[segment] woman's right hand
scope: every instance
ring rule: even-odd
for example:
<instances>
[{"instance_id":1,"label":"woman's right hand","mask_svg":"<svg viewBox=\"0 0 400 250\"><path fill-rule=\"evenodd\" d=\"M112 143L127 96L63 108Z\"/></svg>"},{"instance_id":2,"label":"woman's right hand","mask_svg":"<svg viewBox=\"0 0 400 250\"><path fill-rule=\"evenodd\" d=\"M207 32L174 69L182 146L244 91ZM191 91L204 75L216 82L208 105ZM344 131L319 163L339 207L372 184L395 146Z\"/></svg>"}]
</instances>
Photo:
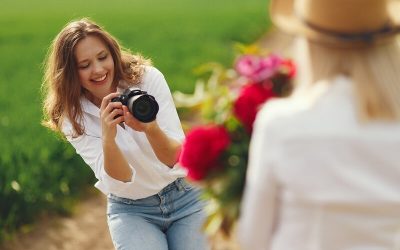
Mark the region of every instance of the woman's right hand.
<instances>
[{"instance_id":1,"label":"woman's right hand","mask_svg":"<svg viewBox=\"0 0 400 250\"><path fill-rule=\"evenodd\" d=\"M107 141L114 140L116 135L117 127L118 124L124 121L123 111L121 102L111 102L111 99L120 95L121 94L117 93L112 93L104 97L101 104L100 109L100 115L102 130L103 141Z\"/></svg>"}]
</instances>

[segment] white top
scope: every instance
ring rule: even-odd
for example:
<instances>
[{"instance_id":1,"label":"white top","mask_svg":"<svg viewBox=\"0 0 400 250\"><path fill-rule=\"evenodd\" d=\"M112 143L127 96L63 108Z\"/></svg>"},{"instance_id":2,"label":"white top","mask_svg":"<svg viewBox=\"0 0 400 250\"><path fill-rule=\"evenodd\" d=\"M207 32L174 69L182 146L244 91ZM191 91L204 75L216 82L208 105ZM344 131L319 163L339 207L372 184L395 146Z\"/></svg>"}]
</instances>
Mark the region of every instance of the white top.
<instances>
[{"instance_id":1,"label":"white top","mask_svg":"<svg viewBox=\"0 0 400 250\"><path fill-rule=\"evenodd\" d=\"M117 196L132 199L138 199L147 197L155 194L179 177L186 176L186 171L176 164L172 169L158 160L149 143L144 133L135 131L127 126L123 127L117 126L116 142L126 159L132 170L133 175L130 182L123 182L115 179L108 175L104 168L104 161L102 143L102 134L100 116L100 109L87 99L83 97L81 101L83 112L83 121L85 130L84 134L76 138L72 138L72 125L67 119L63 125L63 132L68 140L87 164L91 167L98 181L94 186L105 194L113 194ZM162 73L153 67L146 67L142 82L137 86L142 90L147 91L147 93L154 96L159 105L159 111L157 115L156 120L161 129L170 137L181 142L184 138L184 134L168 85Z\"/></svg>"},{"instance_id":2,"label":"white top","mask_svg":"<svg viewBox=\"0 0 400 250\"><path fill-rule=\"evenodd\" d=\"M340 76L331 81L319 82L308 97L300 96L268 102L258 114L251 142L247 180L238 232L239 240L245 250L273 249L278 250L387 250L400 249L400 124L379 122L360 124L357 120L357 115L352 90L352 84L348 78ZM309 99L316 94L319 98Z\"/></svg>"}]
</instances>

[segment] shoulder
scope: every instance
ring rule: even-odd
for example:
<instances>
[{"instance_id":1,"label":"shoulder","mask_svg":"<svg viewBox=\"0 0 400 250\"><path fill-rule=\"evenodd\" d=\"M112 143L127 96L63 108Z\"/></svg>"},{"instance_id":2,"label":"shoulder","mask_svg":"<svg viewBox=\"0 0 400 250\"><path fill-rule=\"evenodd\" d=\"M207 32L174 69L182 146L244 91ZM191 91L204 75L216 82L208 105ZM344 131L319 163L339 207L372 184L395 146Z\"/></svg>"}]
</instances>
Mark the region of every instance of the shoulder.
<instances>
[{"instance_id":1,"label":"shoulder","mask_svg":"<svg viewBox=\"0 0 400 250\"><path fill-rule=\"evenodd\" d=\"M303 113L310 109L310 105L298 98L294 97L288 97L286 98L275 98L270 100L263 105L257 114L256 123L268 125L269 124L276 124L281 125L287 122L292 122L292 120L299 116Z\"/></svg>"},{"instance_id":2,"label":"shoulder","mask_svg":"<svg viewBox=\"0 0 400 250\"><path fill-rule=\"evenodd\" d=\"M153 95L163 95L161 94L166 93L170 92L168 84L163 74L160 70L153 66L147 66L146 65L144 74L141 83L139 87L144 90L152 94Z\"/></svg>"},{"instance_id":3,"label":"shoulder","mask_svg":"<svg viewBox=\"0 0 400 250\"><path fill-rule=\"evenodd\" d=\"M278 98L267 102L258 113L255 126L267 128L275 132L288 134L297 133L303 134L312 131L316 132L322 130L329 130L341 127L342 128L352 126L356 123L355 104L351 86L351 82L345 81L321 81L308 88L302 92L296 93L290 97L286 98Z\"/></svg>"},{"instance_id":4,"label":"shoulder","mask_svg":"<svg viewBox=\"0 0 400 250\"><path fill-rule=\"evenodd\" d=\"M164 78L164 76L161 71L157 68L153 66L145 66L144 71L143 78L143 82L150 82L155 80L156 79L160 78Z\"/></svg>"},{"instance_id":5,"label":"shoulder","mask_svg":"<svg viewBox=\"0 0 400 250\"><path fill-rule=\"evenodd\" d=\"M299 106L295 105L295 101L290 98L279 98L270 100L262 106L260 110L258 111L254 126L254 133L260 133L260 131L267 132L266 129L272 133L276 133L270 131L275 130L282 131L283 128L292 123L295 118L294 117L301 113L301 109Z\"/></svg>"}]
</instances>

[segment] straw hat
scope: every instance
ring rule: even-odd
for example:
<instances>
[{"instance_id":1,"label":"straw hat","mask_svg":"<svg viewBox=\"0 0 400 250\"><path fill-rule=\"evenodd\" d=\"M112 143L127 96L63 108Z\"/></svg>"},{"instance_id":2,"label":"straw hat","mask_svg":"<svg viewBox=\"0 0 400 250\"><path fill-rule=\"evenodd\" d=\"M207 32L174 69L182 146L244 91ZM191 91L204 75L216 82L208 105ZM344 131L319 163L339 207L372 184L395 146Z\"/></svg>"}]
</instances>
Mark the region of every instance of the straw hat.
<instances>
[{"instance_id":1,"label":"straw hat","mask_svg":"<svg viewBox=\"0 0 400 250\"><path fill-rule=\"evenodd\" d=\"M400 0L271 0L270 9L271 20L282 30L292 34L302 35L311 40L342 46L368 44L387 39L400 32Z\"/></svg>"}]
</instances>

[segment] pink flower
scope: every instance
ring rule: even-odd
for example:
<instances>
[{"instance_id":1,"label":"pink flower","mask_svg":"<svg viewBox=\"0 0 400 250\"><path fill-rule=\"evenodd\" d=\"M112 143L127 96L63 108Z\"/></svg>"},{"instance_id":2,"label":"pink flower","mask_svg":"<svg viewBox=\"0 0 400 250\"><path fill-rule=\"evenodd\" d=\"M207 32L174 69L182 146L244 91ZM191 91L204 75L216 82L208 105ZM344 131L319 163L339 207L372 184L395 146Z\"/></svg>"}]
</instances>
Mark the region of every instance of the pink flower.
<instances>
[{"instance_id":1,"label":"pink flower","mask_svg":"<svg viewBox=\"0 0 400 250\"><path fill-rule=\"evenodd\" d=\"M272 89L272 84L264 84L252 83L254 84L249 84L243 87L240 92L238 97L234 103L233 110L235 115L241 122L249 133L252 133L253 124L261 104L262 104L270 98L276 96Z\"/></svg>"},{"instance_id":2,"label":"pink flower","mask_svg":"<svg viewBox=\"0 0 400 250\"><path fill-rule=\"evenodd\" d=\"M279 69L284 59L276 55L272 54L267 57L258 56L254 55L245 55L239 58L235 66L237 72L242 75L254 82L260 82L274 75Z\"/></svg>"},{"instance_id":3,"label":"pink flower","mask_svg":"<svg viewBox=\"0 0 400 250\"><path fill-rule=\"evenodd\" d=\"M212 125L214 126L211 126L198 127L191 130L187 135L182 147L182 149L179 161L182 166L188 170L188 177L193 180L198 181L204 179L210 171L221 167L219 160L223 151L230 145L230 139L229 134L224 127Z\"/></svg>"}]
</instances>

